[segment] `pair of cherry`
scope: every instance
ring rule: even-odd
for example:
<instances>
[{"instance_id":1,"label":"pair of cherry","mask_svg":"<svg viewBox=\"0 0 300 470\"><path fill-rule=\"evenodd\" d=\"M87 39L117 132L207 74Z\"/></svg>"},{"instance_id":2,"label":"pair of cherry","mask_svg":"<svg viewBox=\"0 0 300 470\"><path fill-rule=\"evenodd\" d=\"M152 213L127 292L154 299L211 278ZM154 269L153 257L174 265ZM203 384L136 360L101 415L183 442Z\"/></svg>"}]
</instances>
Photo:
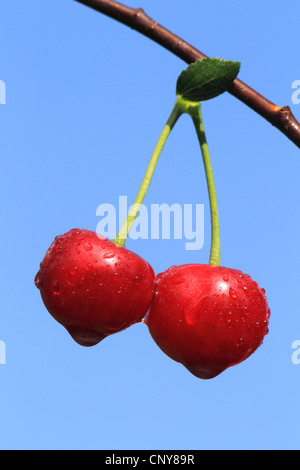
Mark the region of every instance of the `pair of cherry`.
<instances>
[{"instance_id":1,"label":"pair of cherry","mask_svg":"<svg viewBox=\"0 0 300 470\"><path fill-rule=\"evenodd\" d=\"M194 375L203 379L213 378L229 367L244 361L260 346L267 332L270 312L264 291L250 277L237 270L217 266L200 264L175 266L156 276L150 264L138 255L88 230L74 229L64 235L57 237L46 253L35 279L45 305L52 316L65 327L76 342L83 346L94 346L108 336L121 331L138 322L145 322L155 342L169 357L182 364Z\"/></svg>"},{"instance_id":2,"label":"pair of cherry","mask_svg":"<svg viewBox=\"0 0 300 470\"><path fill-rule=\"evenodd\" d=\"M67 329L76 342L84 346L94 346L107 336L121 331L138 322L145 322L154 340L164 353L176 361L181 363L195 376L205 379L213 378L229 367L244 361L259 347L268 331L270 313L264 290L249 276L240 271L220 266L220 237L217 201L212 168L204 128L200 102L216 97L226 91L239 72L240 63L213 58L206 58L191 65L178 76L176 88L177 100L155 148L134 204L116 239L112 242L91 231L75 229L55 239L45 256L35 280L45 305L52 316ZM152 267L142 258L123 247L147 191L160 155L167 139L179 118L184 113L189 114L193 121L200 145L204 164L210 201L212 234L210 259L208 265L200 264L174 266L155 277Z\"/></svg>"}]
</instances>

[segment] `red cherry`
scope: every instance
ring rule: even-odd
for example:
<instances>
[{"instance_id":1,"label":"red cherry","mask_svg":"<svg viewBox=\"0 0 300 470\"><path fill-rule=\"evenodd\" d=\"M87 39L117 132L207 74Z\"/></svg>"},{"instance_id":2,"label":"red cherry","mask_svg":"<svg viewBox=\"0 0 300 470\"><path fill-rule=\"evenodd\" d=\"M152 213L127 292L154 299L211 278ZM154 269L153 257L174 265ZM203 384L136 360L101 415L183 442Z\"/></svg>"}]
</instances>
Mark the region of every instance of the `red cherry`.
<instances>
[{"instance_id":1,"label":"red cherry","mask_svg":"<svg viewBox=\"0 0 300 470\"><path fill-rule=\"evenodd\" d=\"M251 277L237 270L217 266L196 264L172 267L155 278L156 290L153 302L145 321L154 340L164 353L176 361L182 364L193 374L198 378L209 379L217 376L226 369L243 361L251 355L262 343L265 336L268 332L268 327L270 312L266 298L265 293Z\"/></svg>"},{"instance_id":2,"label":"red cherry","mask_svg":"<svg viewBox=\"0 0 300 470\"><path fill-rule=\"evenodd\" d=\"M142 321L150 306L153 297L155 276L152 268L146 261L136 254L124 248L119 247L93 231L74 229L69 232L56 238L46 253L35 279L35 284L39 288L43 302L52 316L67 329L75 341L84 346L92 346L98 343L107 336L125 329L135 323Z\"/></svg>"}]
</instances>

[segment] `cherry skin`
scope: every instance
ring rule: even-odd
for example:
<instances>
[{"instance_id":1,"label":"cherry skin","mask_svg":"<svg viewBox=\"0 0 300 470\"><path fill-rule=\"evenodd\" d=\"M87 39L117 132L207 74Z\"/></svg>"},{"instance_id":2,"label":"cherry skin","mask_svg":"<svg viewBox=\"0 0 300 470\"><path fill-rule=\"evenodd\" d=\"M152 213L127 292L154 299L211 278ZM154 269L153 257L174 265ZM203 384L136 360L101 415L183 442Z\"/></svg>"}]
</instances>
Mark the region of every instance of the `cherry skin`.
<instances>
[{"instance_id":1,"label":"cherry skin","mask_svg":"<svg viewBox=\"0 0 300 470\"><path fill-rule=\"evenodd\" d=\"M133 324L141 322L149 309L153 297L154 287L154 272L149 263L136 254L124 248L119 247L93 231L74 229L69 232L56 238L46 253L35 279L35 284L39 288L42 299L48 311L58 322L64 326L76 342L83 346L94 346L108 336L121 331Z\"/></svg>"},{"instance_id":2,"label":"cherry skin","mask_svg":"<svg viewBox=\"0 0 300 470\"><path fill-rule=\"evenodd\" d=\"M270 312L266 298L265 293L251 277L237 270L216 266L195 264L172 267L165 272L156 276L154 300L145 321L154 340L164 353L174 360L182 364L195 376L202 379L212 379L228 368L242 362L257 350L268 331Z\"/></svg>"}]
</instances>

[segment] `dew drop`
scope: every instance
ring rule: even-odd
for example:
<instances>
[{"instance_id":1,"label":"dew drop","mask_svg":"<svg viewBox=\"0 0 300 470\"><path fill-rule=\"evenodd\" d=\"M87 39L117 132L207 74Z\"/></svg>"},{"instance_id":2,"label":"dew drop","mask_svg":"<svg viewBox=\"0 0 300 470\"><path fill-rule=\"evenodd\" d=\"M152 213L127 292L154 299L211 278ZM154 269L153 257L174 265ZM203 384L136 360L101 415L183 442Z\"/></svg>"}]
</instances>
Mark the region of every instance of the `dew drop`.
<instances>
[{"instance_id":1,"label":"dew drop","mask_svg":"<svg viewBox=\"0 0 300 470\"><path fill-rule=\"evenodd\" d=\"M229 294L232 299L235 299L237 296L237 294L235 290L231 288L230 287Z\"/></svg>"},{"instance_id":2,"label":"dew drop","mask_svg":"<svg viewBox=\"0 0 300 470\"><path fill-rule=\"evenodd\" d=\"M58 283L58 282L56 279L53 283L53 291L52 289L53 295L59 295L60 293L60 289Z\"/></svg>"},{"instance_id":3,"label":"dew drop","mask_svg":"<svg viewBox=\"0 0 300 470\"><path fill-rule=\"evenodd\" d=\"M269 330L268 323L265 327L265 331L264 334L267 335L269 334Z\"/></svg>"},{"instance_id":4,"label":"dew drop","mask_svg":"<svg viewBox=\"0 0 300 470\"><path fill-rule=\"evenodd\" d=\"M85 268L86 271L91 271L93 267L93 265L89 263L89 264L86 265Z\"/></svg>"},{"instance_id":5,"label":"dew drop","mask_svg":"<svg viewBox=\"0 0 300 470\"><path fill-rule=\"evenodd\" d=\"M35 277L35 284L38 289L40 289L42 284L40 279L39 276L39 272Z\"/></svg>"},{"instance_id":6,"label":"dew drop","mask_svg":"<svg viewBox=\"0 0 300 470\"><path fill-rule=\"evenodd\" d=\"M113 273L112 279L113 281L118 282L120 281L120 277L118 273Z\"/></svg>"},{"instance_id":7,"label":"dew drop","mask_svg":"<svg viewBox=\"0 0 300 470\"><path fill-rule=\"evenodd\" d=\"M224 281L227 282L228 282L228 277L226 274L223 278Z\"/></svg>"},{"instance_id":8,"label":"dew drop","mask_svg":"<svg viewBox=\"0 0 300 470\"><path fill-rule=\"evenodd\" d=\"M94 248L93 247L89 241L86 243L85 242L84 248L86 251L90 251Z\"/></svg>"},{"instance_id":9,"label":"dew drop","mask_svg":"<svg viewBox=\"0 0 300 470\"><path fill-rule=\"evenodd\" d=\"M239 338L239 339L236 344L237 347L240 347L242 344L244 340L242 339L244 338Z\"/></svg>"},{"instance_id":10,"label":"dew drop","mask_svg":"<svg viewBox=\"0 0 300 470\"><path fill-rule=\"evenodd\" d=\"M251 290L246 287L244 287L244 291L247 297L251 297Z\"/></svg>"},{"instance_id":11,"label":"dew drop","mask_svg":"<svg viewBox=\"0 0 300 470\"><path fill-rule=\"evenodd\" d=\"M110 252L105 253L103 257L105 259L110 259L114 257L115 256L115 252L114 251L110 251Z\"/></svg>"},{"instance_id":12,"label":"dew drop","mask_svg":"<svg viewBox=\"0 0 300 470\"><path fill-rule=\"evenodd\" d=\"M244 306L244 314L245 316L249 316L250 315L250 311L249 311L247 306Z\"/></svg>"},{"instance_id":13,"label":"dew drop","mask_svg":"<svg viewBox=\"0 0 300 470\"><path fill-rule=\"evenodd\" d=\"M72 236L76 236L80 234L81 232L81 230L73 229L70 231L70 233Z\"/></svg>"}]
</instances>

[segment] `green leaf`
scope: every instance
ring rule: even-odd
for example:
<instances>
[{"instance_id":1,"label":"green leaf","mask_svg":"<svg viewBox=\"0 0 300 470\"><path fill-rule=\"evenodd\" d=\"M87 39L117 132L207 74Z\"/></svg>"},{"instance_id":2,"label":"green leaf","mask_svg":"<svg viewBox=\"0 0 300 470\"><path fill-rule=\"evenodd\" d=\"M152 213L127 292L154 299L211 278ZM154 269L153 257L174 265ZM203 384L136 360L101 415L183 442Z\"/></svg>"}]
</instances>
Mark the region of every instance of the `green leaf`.
<instances>
[{"instance_id":1,"label":"green leaf","mask_svg":"<svg viewBox=\"0 0 300 470\"><path fill-rule=\"evenodd\" d=\"M217 58L205 58L192 64L182 72L177 81L176 93L178 97L185 100L198 102L211 99L225 92L238 74L240 69L241 64L240 62L228 61Z\"/></svg>"}]
</instances>

